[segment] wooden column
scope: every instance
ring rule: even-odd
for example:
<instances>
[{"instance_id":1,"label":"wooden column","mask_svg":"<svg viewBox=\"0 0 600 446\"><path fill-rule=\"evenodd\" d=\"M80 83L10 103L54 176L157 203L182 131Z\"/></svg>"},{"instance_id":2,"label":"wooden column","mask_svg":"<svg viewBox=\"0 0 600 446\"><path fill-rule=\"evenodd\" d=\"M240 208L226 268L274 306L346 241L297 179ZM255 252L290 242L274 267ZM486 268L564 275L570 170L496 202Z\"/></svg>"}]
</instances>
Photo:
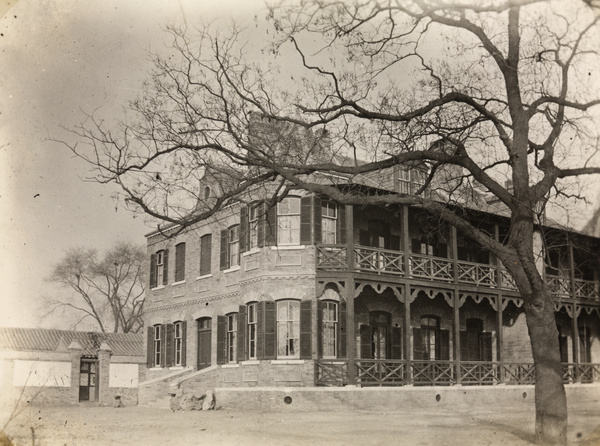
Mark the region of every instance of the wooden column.
<instances>
[{"instance_id":1,"label":"wooden column","mask_svg":"<svg viewBox=\"0 0 600 446\"><path fill-rule=\"evenodd\" d=\"M405 377L407 384L412 384L412 368L411 364L413 359L413 350L411 347L411 323L410 302L411 298L410 275L410 253L409 214L409 207L405 205L402 208L402 223L401 227L402 231L402 249L404 253L404 266L405 286L405 301L404 324L404 343L405 349L406 371Z\"/></svg>"},{"instance_id":2,"label":"wooden column","mask_svg":"<svg viewBox=\"0 0 600 446\"><path fill-rule=\"evenodd\" d=\"M454 284L453 299L453 336L454 340L453 345L453 352L456 375L456 381L457 385L461 385L461 373L460 364L461 360L460 355L460 326L459 303L458 273L457 262L458 261L457 254L457 234L456 227L450 225L450 235L451 253L453 265L453 280Z\"/></svg>"},{"instance_id":3,"label":"wooden column","mask_svg":"<svg viewBox=\"0 0 600 446\"><path fill-rule=\"evenodd\" d=\"M504 383L504 374L503 339L503 332L502 328L503 322L503 310L502 293L501 291L496 295L497 323L497 334L496 338L497 350L497 357L496 359L499 363L499 379L500 383ZM497 289L500 289L501 283L501 269L502 265L498 256L495 256L496 272L496 279ZM494 236L496 241L499 242L499 229L498 224L494 224Z\"/></svg>"},{"instance_id":4,"label":"wooden column","mask_svg":"<svg viewBox=\"0 0 600 446\"><path fill-rule=\"evenodd\" d=\"M568 238L568 250L569 268L570 290L570 298L572 301L572 317L573 361L576 365L580 363L580 355L579 346L580 348L579 338L576 307L574 302L575 296L575 266L574 253L572 241ZM577 367L576 368L575 377L577 382L580 380Z\"/></svg>"},{"instance_id":5,"label":"wooden column","mask_svg":"<svg viewBox=\"0 0 600 446\"><path fill-rule=\"evenodd\" d=\"M350 385L356 385L356 369L355 365L356 351L355 323L354 310L355 289L354 272L354 240L353 209L353 205L346 205L346 228L348 273L346 283L346 336L347 348L348 370L348 381Z\"/></svg>"}]
</instances>

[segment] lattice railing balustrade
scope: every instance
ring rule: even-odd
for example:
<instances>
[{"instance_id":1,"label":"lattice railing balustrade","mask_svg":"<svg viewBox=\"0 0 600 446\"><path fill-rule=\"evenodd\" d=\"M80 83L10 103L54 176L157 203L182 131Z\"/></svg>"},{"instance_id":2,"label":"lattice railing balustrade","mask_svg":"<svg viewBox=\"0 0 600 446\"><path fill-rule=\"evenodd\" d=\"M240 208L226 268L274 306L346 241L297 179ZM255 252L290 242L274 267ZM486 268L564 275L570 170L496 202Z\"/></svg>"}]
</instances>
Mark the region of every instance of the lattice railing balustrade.
<instances>
[{"instance_id":1,"label":"lattice railing balustrade","mask_svg":"<svg viewBox=\"0 0 600 446\"><path fill-rule=\"evenodd\" d=\"M550 290L553 295L560 297L570 297L571 293L571 281L566 277L558 276L554 275L546 274L546 281Z\"/></svg>"},{"instance_id":2,"label":"lattice railing balustrade","mask_svg":"<svg viewBox=\"0 0 600 446\"><path fill-rule=\"evenodd\" d=\"M457 278L458 282L481 286L496 287L496 268L489 265L459 261L457 264Z\"/></svg>"},{"instance_id":3,"label":"lattice railing balustrade","mask_svg":"<svg viewBox=\"0 0 600 446\"><path fill-rule=\"evenodd\" d=\"M406 371L406 361L402 360L366 360L362 359L356 361L357 382L364 386L401 386L407 384Z\"/></svg>"},{"instance_id":4,"label":"lattice railing balustrade","mask_svg":"<svg viewBox=\"0 0 600 446\"><path fill-rule=\"evenodd\" d=\"M475 361L471 361L467 362L460 362L460 380L461 384L478 385L488 385L500 383L500 364L495 362Z\"/></svg>"},{"instance_id":5,"label":"lattice railing balustrade","mask_svg":"<svg viewBox=\"0 0 600 446\"><path fill-rule=\"evenodd\" d=\"M412 382L416 385L452 385L456 384L455 363L448 361L411 361L412 375Z\"/></svg>"},{"instance_id":6,"label":"lattice railing balustrade","mask_svg":"<svg viewBox=\"0 0 600 446\"><path fill-rule=\"evenodd\" d=\"M343 386L348 384L348 365L346 361L336 360L317 360L315 363L315 385L320 386Z\"/></svg>"},{"instance_id":7,"label":"lattice railing balustrade","mask_svg":"<svg viewBox=\"0 0 600 446\"><path fill-rule=\"evenodd\" d=\"M591 280L575 279L575 297L583 299L600 300L599 291L599 283Z\"/></svg>"},{"instance_id":8,"label":"lattice railing balustrade","mask_svg":"<svg viewBox=\"0 0 600 446\"><path fill-rule=\"evenodd\" d=\"M410 257L410 276L412 277L425 278L433 280L447 281L448 282L453 281L453 263L451 260L445 259L422 255L412 254Z\"/></svg>"},{"instance_id":9,"label":"lattice railing balustrade","mask_svg":"<svg viewBox=\"0 0 600 446\"><path fill-rule=\"evenodd\" d=\"M504 374L504 382L510 384L535 384L535 368L533 363L506 363L502 366Z\"/></svg>"},{"instance_id":10,"label":"lattice railing balustrade","mask_svg":"<svg viewBox=\"0 0 600 446\"><path fill-rule=\"evenodd\" d=\"M344 270L348 268L347 259L347 249L345 246L337 245L319 245L317 248L317 269L334 270Z\"/></svg>"},{"instance_id":11,"label":"lattice railing balustrade","mask_svg":"<svg viewBox=\"0 0 600 446\"><path fill-rule=\"evenodd\" d=\"M354 246L355 264L355 269L360 271L400 275L404 274L404 256L403 252L360 246Z\"/></svg>"}]
</instances>

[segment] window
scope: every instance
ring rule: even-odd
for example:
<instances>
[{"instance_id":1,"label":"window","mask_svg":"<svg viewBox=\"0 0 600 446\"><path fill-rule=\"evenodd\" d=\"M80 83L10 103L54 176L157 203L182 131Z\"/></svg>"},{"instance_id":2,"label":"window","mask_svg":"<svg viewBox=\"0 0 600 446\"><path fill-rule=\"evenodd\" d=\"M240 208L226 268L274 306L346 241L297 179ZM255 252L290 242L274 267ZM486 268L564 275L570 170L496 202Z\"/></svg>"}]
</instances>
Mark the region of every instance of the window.
<instances>
[{"instance_id":1,"label":"window","mask_svg":"<svg viewBox=\"0 0 600 446\"><path fill-rule=\"evenodd\" d=\"M153 354L154 359L153 364L154 367L161 367L162 365L162 325L155 325L153 328L154 337L153 335L153 348L154 356Z\"/></svg>"},{"instance_id":2,"label":"window","mask_svg":"<svg viewBox=\"0 0 600 446\"><path fill-rule=\"evenodd\" d=\"M337 244L337 235L336 231L337 225L337 206L335 203L328 201L323 201L321 206L322 226L321 225L322 233L322 243L327 244Z\"/></svg>"},{"instance_id":3,"label":"window","mask_svg":"<svg viewBox=\"0 0 600 446\"><path fill-rule=\"evenodd\" d=\"M259 227L261 216L261 212L262 206L260 204L249 207L249 215L248 219L249 223L249 249L253 248L258 247L258 235Z\"/></svg>"},{"instance_id":4,"label":"window","mask_svg":"<svg viewBox=\"0 0 600 446\"><path fill-rule=\"evenodd\" d=\"M200 238L200 276L207 275L211 273L211 256L212 234L206 234Z\"/></svg>"},{"instance_id":5,"label":"window","mask_svg":"<svg viewBox=\"0 0 600 446\"><path fill-rule=\"evenodd\" d=\"M278 203L277 212L277 237L278 245L300 245L300 197L287 197Z\"/></svg>"},{"instance_id":6,"label":"window","mask_svg":"<svg viewBox=\"0 0 600 446\"><path fill-rule=\"evenodd\" d=\"M437 350L437 334L440 327L440 322L438 317L432 316L423 316L421 319L421 327L423 335L422 337L423 341L423 348L424 352L423 359L430 360L435 360L439 358L439 353Z\"/></svg>"},{"instance_id":7,"label":"window","mask_svg":"<svg viewBox=\"0 0 600 446\"><path fill-rule=\"evenodd\" d=\"M164 251L160 251L156 254L157 264L157 271L156 275L157 279L157 284L163 284L164 282Z\"/></svg>"},{"instance_id":8,"label":"window","mask_svg":"<svg viewBox=\"0 0 600 446\"><path fill-rule=\"evenodd\" d=\"M175 282L179 282L185 280L185 257L186 247L185 243L180 243L176 245L175 270Z\"/></svg>"},{"instance_id":9,"label":"window","mask_svg":"<svg viewBox=\"0 0 600 446\"><path fill-rule=\"evenodd\" d=\"M237 322L238 320L236 312L231 314L227 315L227 340L226 338L227 346L227 362L236 362L237 358Z\"/></svg>"},{"instance_id":10,"label":"window","mask_svg":"<svg viewBox=\"0 0 600 446\"><path fill-rule=\"evenodd\" d=\"M204 189L204 199L206 199L210 198L211 194L211 190L210 187L206 186Z\"/></svg>"},{"instance_id":11,"label":"window","mask_svg":"<svg viewBox=\"0 0 600 446\"><path fill-rule=\"evenodd\" d=\"M322 311L323 358L335 358L337 355L337 343L338 321L338 304L335 302L325 302Z\"/></svg>"},{"instance_id":12,"label":"window","mask_svg":"<svg viewBox=\"0 0 600 446\"><path fill-rule=\"evenodd\" d=\"M248 359L256 359L257 355L256 347L257 333L257 303L250 303L247 307L247 314L248 336Z\"/></svg>"},{"instance_id":13,"label":"window","mask_svg":"<svg viewBox=\"0 0 600 446\"><path fill-rule=\"evenodd\" d=\"M150 262L150 288L155 288L161 285L166 285L168 280L168 274L167 270L168 264L168 250L161 250L151 255Z\"/></svg>"},{"instance_id":14,"label":"window","mask_svg":"<svg viewBox=\"0 0 600 446\"><path fill-rule=\"evenodd\" d=\"M174 366L182 366L183 364L183 330L183 323L180 321L174 323L174 345L173 349L174 357Z\"/></svg>"},{"instance_id":15,"label":"window","mask_svg":"<svg viewBox=\"0 0 600 446\"><path fill-rule=\"evenodd\" d=\"M239 225L235 225L227 229L221 230L220 249L220 269L223 270L239 265L240 251Z\"/></svg>"},{"instance_id":16,"label":"window","mask_svg":"<svg viewBox=\"0 0 600 446\"><path fill-rule=\"evenodd\" d=\"M418 169L405 166L399 166L398 173L398 192L405 194L414 194L425 184L424 177L424 172Z\"/></svg>"},{"instance_id":17,"label":"window","mask_svg":"<svg viewBox=\"0 0 600 446\"><path fill-rule=\"evenodd\" d=\"M300 318L300 301L281 301L277 303L277 358L299 358Z\"/></svg>"}]
</instances>

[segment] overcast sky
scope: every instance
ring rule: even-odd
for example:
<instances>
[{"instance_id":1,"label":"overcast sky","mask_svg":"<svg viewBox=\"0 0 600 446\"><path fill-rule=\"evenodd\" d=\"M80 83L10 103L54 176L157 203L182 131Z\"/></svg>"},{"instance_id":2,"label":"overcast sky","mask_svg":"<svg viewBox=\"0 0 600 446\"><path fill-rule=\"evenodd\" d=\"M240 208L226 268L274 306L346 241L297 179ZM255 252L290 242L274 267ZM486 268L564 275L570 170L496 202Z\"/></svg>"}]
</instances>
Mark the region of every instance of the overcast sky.
<instances>
[{"instance_id":1,"label":"overcast sky","mask_svg":"<svg viewBox=\"0 0 600 446\"><path fill-rule=\"evenodd\" d=\"M118 206L111 198L112 188L81 180L87 173L87 166L73 156L65 146L53 141L73 138L63 128L74 128L84 120L84 114L99 110L102 115L119 117L123 106L134 97L151 67L148 51L163 51L167 37L162 28L171 24L192 26L200 20L210 21L216 18L232 17L238 21L251 21L254 16L264 17L266 11L262 0L18 0L0 0L0 58L0 240L2 252L0 259L0 326L38 326L43 307L41 297L58 292L46 280L53 266L68 248L76 246L95 247L102 250L121 240L145 243L144 234L151 230L142 221ZM40 325L46 327L64 327L59 320L45 319Z\"/></svg>"},{"instance_id":2,"label":"overcast sky","mask_svg":"<svg viewBox=\"0 0 600 446\"><path fill-rule=\"evenodd\" d=\"M104 115L119 115L129 99L133 98L152 65L148 61L148 51L162 51L167 37L162 28L170 24L193 24L199 21L232 16L238 20L251 19L256 14L264 16L263 2L258 0L183 0L177 1L139 0L1 0L0 13L5 12L0 21L0 240L2 251L0 258L0 326L38 326L43 307L38 306L41 296L58 292L45 279L66 249L75 246L95 247L101 250L120 240L144 243L149 227L116 204L111 198L112 188L80 180L86 176L87 165L73 157L66 147L51 140L66 140L71 138L62 128L72 128L84 120L84 112L91 113L98 109ZM41 326L59 328L62 321L45 319ZM5 13L7 3L13 4Z\"/></svg>"}]
</instances>

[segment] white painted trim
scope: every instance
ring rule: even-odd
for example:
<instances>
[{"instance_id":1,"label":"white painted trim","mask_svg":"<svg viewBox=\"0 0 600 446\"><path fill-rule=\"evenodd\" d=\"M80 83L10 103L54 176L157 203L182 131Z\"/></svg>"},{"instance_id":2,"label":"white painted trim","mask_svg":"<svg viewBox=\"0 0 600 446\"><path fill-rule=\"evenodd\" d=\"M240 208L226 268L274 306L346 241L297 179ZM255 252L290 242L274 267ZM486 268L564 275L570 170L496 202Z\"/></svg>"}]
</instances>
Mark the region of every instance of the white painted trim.
<instances>
[{"instance_id":1,"label":"white painted trim","mask_svg":"<svg viewBox=\"0 0 600 446\"><path fill-rule=\"evenodd\" d=\"M275 360L271 360L271 364L305 364L306 361L302 359L279 359Z\"/></svg>"},{"instance_id":2,"label":"white painted trim","mask_svg":"<svg viewBox=\"0 0 600 446\"><path fill-rule=\"evenodd\" d=\"M223 273L226 274L237 271L241 269L240 265L237 265L225 270L223 270Z\"/></svg>"},{"instance_id":3,"label":"white painted trim","mask_svg":"<svg viewBox=\"0 0 600 446\"><path fill-rule=\"evenodd\" d=\"M197 280L199 280L206 279L212 277L212 273L209 274L201 276L199 276L195 279Z\"/></svg>"},{"instance_id":4,"label":"white painted trim","mask_svg":"<svg viewBox=\"0 0 600 446\"><path fill-rule=\"evenodd\" d=\"M177 286L182 285L186 283L186 280L181 280L183 281L174 282L170 285L173 286Z\"/></svg>"}]
</instances>

